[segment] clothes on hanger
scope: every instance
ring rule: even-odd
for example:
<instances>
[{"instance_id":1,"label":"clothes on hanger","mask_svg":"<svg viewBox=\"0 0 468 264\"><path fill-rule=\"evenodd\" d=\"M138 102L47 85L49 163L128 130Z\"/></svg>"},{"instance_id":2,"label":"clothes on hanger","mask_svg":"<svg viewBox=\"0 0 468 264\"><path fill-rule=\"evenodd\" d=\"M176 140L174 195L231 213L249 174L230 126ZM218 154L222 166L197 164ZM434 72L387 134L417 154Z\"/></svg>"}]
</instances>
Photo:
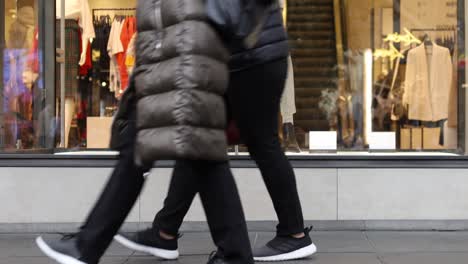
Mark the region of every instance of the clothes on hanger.
<instances>
[{"instance_id":1,"label":"clothes on hanger","mask_svg":"<svg viewBox=\"0 0 468 264\"><path fill-rule=\"evenodd\" d=\"M97 84L101 87L108 89L109 79L109 75L110 59L109 54L107 50L107 46L112 24L110 16L106 15L107 16L94 17L94 25L96 33L96 36L92 43L92 50L93 70L94 74L93 77Z\"/></svg>"},{"instance_id":2,"label":"clothes on hanger","mask_svg":"<svg viewBox=\"0 0 468 264\"><path fill-rule=\"evenodd\" d=\"M122 30L122 23L125 22L114 18L111 29L107 45L107 51L109 55L110 59L109 76L109 90L112 92L117 92L121 90L121 83L118 57L116 55L120 53L125 52L120 38Z\"/></svg>"},{"instance_id":3,"label":"clothes on hanger","mask_svg":"<svg viewBox=\"0 0 468 264\"><path fill-rule=\"evenodd\" d=\"M128 73L126 63L126 55L131 39L137 30L136 25L136 18L131 16L128 17L126 17L122 23L122 28L120 36L120 40L122 44L123 50L122 52L117 54L117 60L119 68L120 74L121 85L120 90L116 91L117 92L116 96L119 98L128 85Z\"/></svg>"},{"instance_id":4,"label":"clothes on hanger","mask_svg":"<svg viewBox=\"0 0 468 264\"><path fill-rule=\"evenodd\" d=\"M66 0L65 3L65 19L75 20L78 24L82 31L82 43L83 49L78 60L79 64L82 65L86 62L86 55L88 46L87 44L91 39L95 38L95 33L93 23L93 18L89 6L88 0ZM56 16L59 21L61 17L61 0L56 0Z\"/></svg>"},{"instance_id":5,"label":"clothes on hanger","mask_svg":"<svg viewBox=\"0 0 468 264\"><path fill-rule=\"evenodd\" d=\"M403 98L404 104L408 106L408 118L412 120L429 121L439 121L448 118L449 94L452 82L452 63L449 49L433 43L432 48L428 48L423 44L409 51L408 54L406 70L405 91Z\"/></svg>"},{"instance_id":6,"label":"clothes on hanger","mask_svg":"<svg viewBox=\"0 0 468 264\"><path fill-rule=\"evenodd\" d=\"M136 49L135 49L137 33L134 33L132 38L131 39L127 49L126 56L125 64L127 69L128 74L129 74L130 76L133 71L135 65L136 57Z\"/></svg>"}]
</instances>

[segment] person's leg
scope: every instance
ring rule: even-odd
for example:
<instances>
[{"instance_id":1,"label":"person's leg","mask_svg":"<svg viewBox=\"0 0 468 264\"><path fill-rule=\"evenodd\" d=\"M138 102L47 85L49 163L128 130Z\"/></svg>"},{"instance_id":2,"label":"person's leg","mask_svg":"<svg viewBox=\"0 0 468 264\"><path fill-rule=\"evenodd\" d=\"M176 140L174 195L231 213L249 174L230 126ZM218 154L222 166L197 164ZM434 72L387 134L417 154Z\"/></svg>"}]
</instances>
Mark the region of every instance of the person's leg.
<instances>
[{"instance_id":1,"label":"person's leg","mask_svg":"<svg viewBox=\"0 0 468 264\"><path fill-rule=\"evenodd\" d=\"M38 245L45 254L61 263L79 263L69 259L71 258L82 262L80 263L93 264L97 264L132 208L143 186L144 180L143 175L145 170L135 167L133 156L133 147L128 151L124 150L120 156L118 163L103 191L89 215L85 223L77 234L69 239L61 240L50 240L46 241L42 238L38 238Z\"/></svg>"},{"instance_id":2,"label":"person's leg","mask_svg":"<svg viewBox=\"0 0 468 264\"><path fill-rule=\"evenodd\" d=\"M223 259L225 263L236 264L246 264L253 263L253 257L243 210L237 188L232 174L228 162L188 161L179 161L195 170L198 183L200 196L206 215L213 240L218 250L216 256Z\"/></svg>"},{"instance_id":3,"label":"person's leg","mask_svg":"<svg viewBox=\"0 0 468 264\"><path fill-rule=\"evenodd\" d=\"M317 250L308 233L311 229L304 229L302 210L298 194L294 172L280 145L278 135L278 114L281 95L283 91L287 64L286 59L273 62L232 74L230 86L228 91L235 119L238 124L242 140L247 144L251 155L258 165L274 205L279 221L277 228L277 236L266 245L255 249L254 259L258 261L282 261L303 258L314 254Z\"/></svg>"},{"instance_id":4,"label":"person's leg","mask_svg":"<svg viewBox=\"0 0 468 264\"><path fill-rule=\"evenodd\" d=\"M302 210L298 194L294 172L287 158L281 148L278 136L278 114L282 92L283 92L287 69L287 60L284 59L231 74L230 85L228 92L233 115L237 122L243 142L247 144L250 154L257 164L261 172L274 205L279 221L277 229L279 235L291 235L303 233L304 229Z\"/></svg>"},{"instance_id":5,"label":"person's leg","mask_svg":"<svg viewBox=\"0 0 468 264\"><path fill-rule=\"evenodd\" d=\"M198 191L198 181L192 168L181 162L176 162L170 184L168 193L164 202L164 206L155 217L152 228L141 230L132 234L120 234L115 237L116 241L130 249L142 252L166 259L175 259L179 257L178 248L178 235L179 229Z\"/></svg>"},{"instance_id":6,"label":"person's leg","mask_svg":"<svg viewBox=\"0 0 468 264\"><path fill-rule=\"evenodd\" d=\"M87 264L94 264L98 262L110 244L135 203L143 187L144 181L144 173L150 169L137 167L134 161L134 139L126 141L120 153L118 162L104 189L80 230L69 242L50 241L48 247L44 247L44 242L41 248L46 254L51 252L58 248L62 253L72 253L72 256ZM136 134L135 122L129 122L129 135ZM131 113L129 120L135 120L134 113ZM57 256L56 254L47 254L52 257Z\"/></svg>"},{"instance_id":7,"label":"person's leg","mask_svg":"<svg viewBox=\"0 0 468 264\"><path fill-rule=\"evenodd\" d=\"M198 191L197 180L192 169L181 162L176 162L169 188L163 207L157 214L153 222L153 228L160 231L162 235L171 238L177 238L180 227Z\"/></svg>"},{"instance_id":8,"label":"person's leg","mask_svg":"<svg viewBox=\"0 0 468 264\"><path fill-rule=\"evenodd\" d=\"M131 210L139 195L143 187L145 170L141 168L136 167L134 161L133 146L130 151L122 151L119 161L113 173L100 197L89 215L85 224L77 235L79 248L84 257L91 263L99 260L112 241L114 236L118 231Z\"/></svg>"}]
</instances>

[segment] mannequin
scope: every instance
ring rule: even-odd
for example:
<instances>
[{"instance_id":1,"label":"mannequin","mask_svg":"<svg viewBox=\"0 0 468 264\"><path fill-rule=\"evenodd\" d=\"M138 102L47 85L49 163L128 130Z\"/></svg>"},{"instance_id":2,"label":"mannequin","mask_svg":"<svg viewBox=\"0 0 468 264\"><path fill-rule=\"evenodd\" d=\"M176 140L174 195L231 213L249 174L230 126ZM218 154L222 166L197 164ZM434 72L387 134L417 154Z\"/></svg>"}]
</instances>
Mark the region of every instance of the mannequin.
<instances>
[{"instance_id":1,"label":"mannequin","mask_svg":"<svg viewBox=\"0 0 468 264\"><path fill-rule=\"evenodd\" d=\"M95 37L92 14L89 7L88 0L65 0L65 27L66 41L61 45L65 47L65 88L65 101L64 106L65 112L62 118L65 129L64 134L65 142L63 147L68 147L69 135L72 121L76 111L76 100L78 93L79 80L78 79L78 70L86 61L86 56L89 42ZM57 43L60 43L60 29L61 9L62 0L56 0L57 34ZM79 49L81 40L81 54ZM60 89L55 92L61 94ZM61 87L59 82L56 87Z\"/></svg>"},{"instance_id":2,"label":"mannequin","mask_svg":"<svg viewBox=\"0 0 468 264\"><path fill-rule=\"evenodd\" d=\"M302 151L301 150L297 142L294 126L294 121L293 116L296 112L295 96L294 75L293 66L291 56L288 56L288 71L287 78L285 83L285 87L281 101L280 107L281 111L283 127L283 147L285 151L298 153ZM280 0L280 6L283 11L283 21L286 26L287 15L286 0Z\"/></svg>"},{"instance_id":3,"label":"mannequin","mask_svg":"<svg viewBox=\"0 0 468 264\"><path fill-rule=\"evenodd\" d=\"M286 81L280 106L283 124L283 146L286 151L291 152L295 152L299 153L301 150L297 142L294 126L294 121L293 116L296 112L294 85L294 77L292 60L290 55L288 58L288 72Z\"/></svg>"}]
</instances>

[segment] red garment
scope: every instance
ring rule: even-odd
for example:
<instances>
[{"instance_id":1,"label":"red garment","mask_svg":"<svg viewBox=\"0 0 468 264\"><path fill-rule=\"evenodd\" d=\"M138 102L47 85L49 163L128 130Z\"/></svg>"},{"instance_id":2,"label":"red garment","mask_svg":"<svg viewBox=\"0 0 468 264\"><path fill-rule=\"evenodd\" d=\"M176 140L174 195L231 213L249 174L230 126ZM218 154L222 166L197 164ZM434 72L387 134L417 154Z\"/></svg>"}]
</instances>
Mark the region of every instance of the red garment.
<instances>
[{"instance_id":1,"label":"red garment","mask_svg":"<svg viewBox=\"0 0 468 264\"><path fill-rule=\"evenodd\" d=\"M131 39L136 32L136 19L137 18L133 17L126 18L122 27L122 31L120 37L124 51L116 55L120 73L121 81L121 87L122 91L126 89L128 85L128 77L129 79L127 68L125 63L126 57L126 52Z\"/></svg>"},{"instance_id":2,"label":"red garment","mask_svg":"<svg viewBox=\"0 0 468 264\"><path fill-rule=\"evenodd\" d=\"M82 76L87 76L89 72L92 68L92 61L91 48L91 44L92 43L88 42L88 46L86 55L86 59L84 64L80 66L79 71L79 75ZM79 42L80 48L80 54L81 54L83 49L82 44L82 35L80 35L79 38L80 44Z\"/></svg>"},{"instance_id":3,"label":"red garment","mask_svg":"<svg viewBox=\"0 0 468 264\"><path fill-rule=\"evenodd\" d=\"M38 28L36 28L34 32L34 36L33 41L31 48L29 52L27 66L32 72L39 73L40 64L39 59L39 52L38 54L39 49L39 45L38 38L39 38L38 34Z\"/></svg>"}]
</instances>

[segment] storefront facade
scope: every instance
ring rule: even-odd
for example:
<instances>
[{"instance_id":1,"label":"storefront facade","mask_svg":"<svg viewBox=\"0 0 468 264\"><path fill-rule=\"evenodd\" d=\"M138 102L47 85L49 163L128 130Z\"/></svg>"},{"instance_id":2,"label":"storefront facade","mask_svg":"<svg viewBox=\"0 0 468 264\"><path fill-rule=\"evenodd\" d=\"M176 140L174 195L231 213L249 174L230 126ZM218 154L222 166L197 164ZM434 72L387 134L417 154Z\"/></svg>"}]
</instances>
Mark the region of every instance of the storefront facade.
<instances>
[{"instance_id":1,"label":"storefront facade","mask_svg":"<svg viewBox=\"0 0 468 264\"><path fill-rule=\"evenodd\" d=\"M324 221L334 226L342 220L355 227L418 227L419 220L435 220L439 228L453 228L454 220L459 228L468 228L468 182L466 80L465 0L287 0L282 3L291 49L290 69L281 106L280 138L296 171L306 219ZM134 65L134 22L136 1L80 0L65 4L65 0L53 2L41 0L7 0L0 3L0 93L3 99L0 103L0 200L12 202L1 205L0 229L25 224L61 224L80 222L99 191L116 160L116 153L108 150L109 128L118 103ZM245 205L247 218L251 221L267 221L275 219L267 194L258 171L243 145L228 148ZM152 214L162 204L173 162L163 161L156 164L143 197L128 222L146 222L152 220ZM203 221L201 208L197 205L189 217L189 221Z\"/></svg>"}]
</instances>

